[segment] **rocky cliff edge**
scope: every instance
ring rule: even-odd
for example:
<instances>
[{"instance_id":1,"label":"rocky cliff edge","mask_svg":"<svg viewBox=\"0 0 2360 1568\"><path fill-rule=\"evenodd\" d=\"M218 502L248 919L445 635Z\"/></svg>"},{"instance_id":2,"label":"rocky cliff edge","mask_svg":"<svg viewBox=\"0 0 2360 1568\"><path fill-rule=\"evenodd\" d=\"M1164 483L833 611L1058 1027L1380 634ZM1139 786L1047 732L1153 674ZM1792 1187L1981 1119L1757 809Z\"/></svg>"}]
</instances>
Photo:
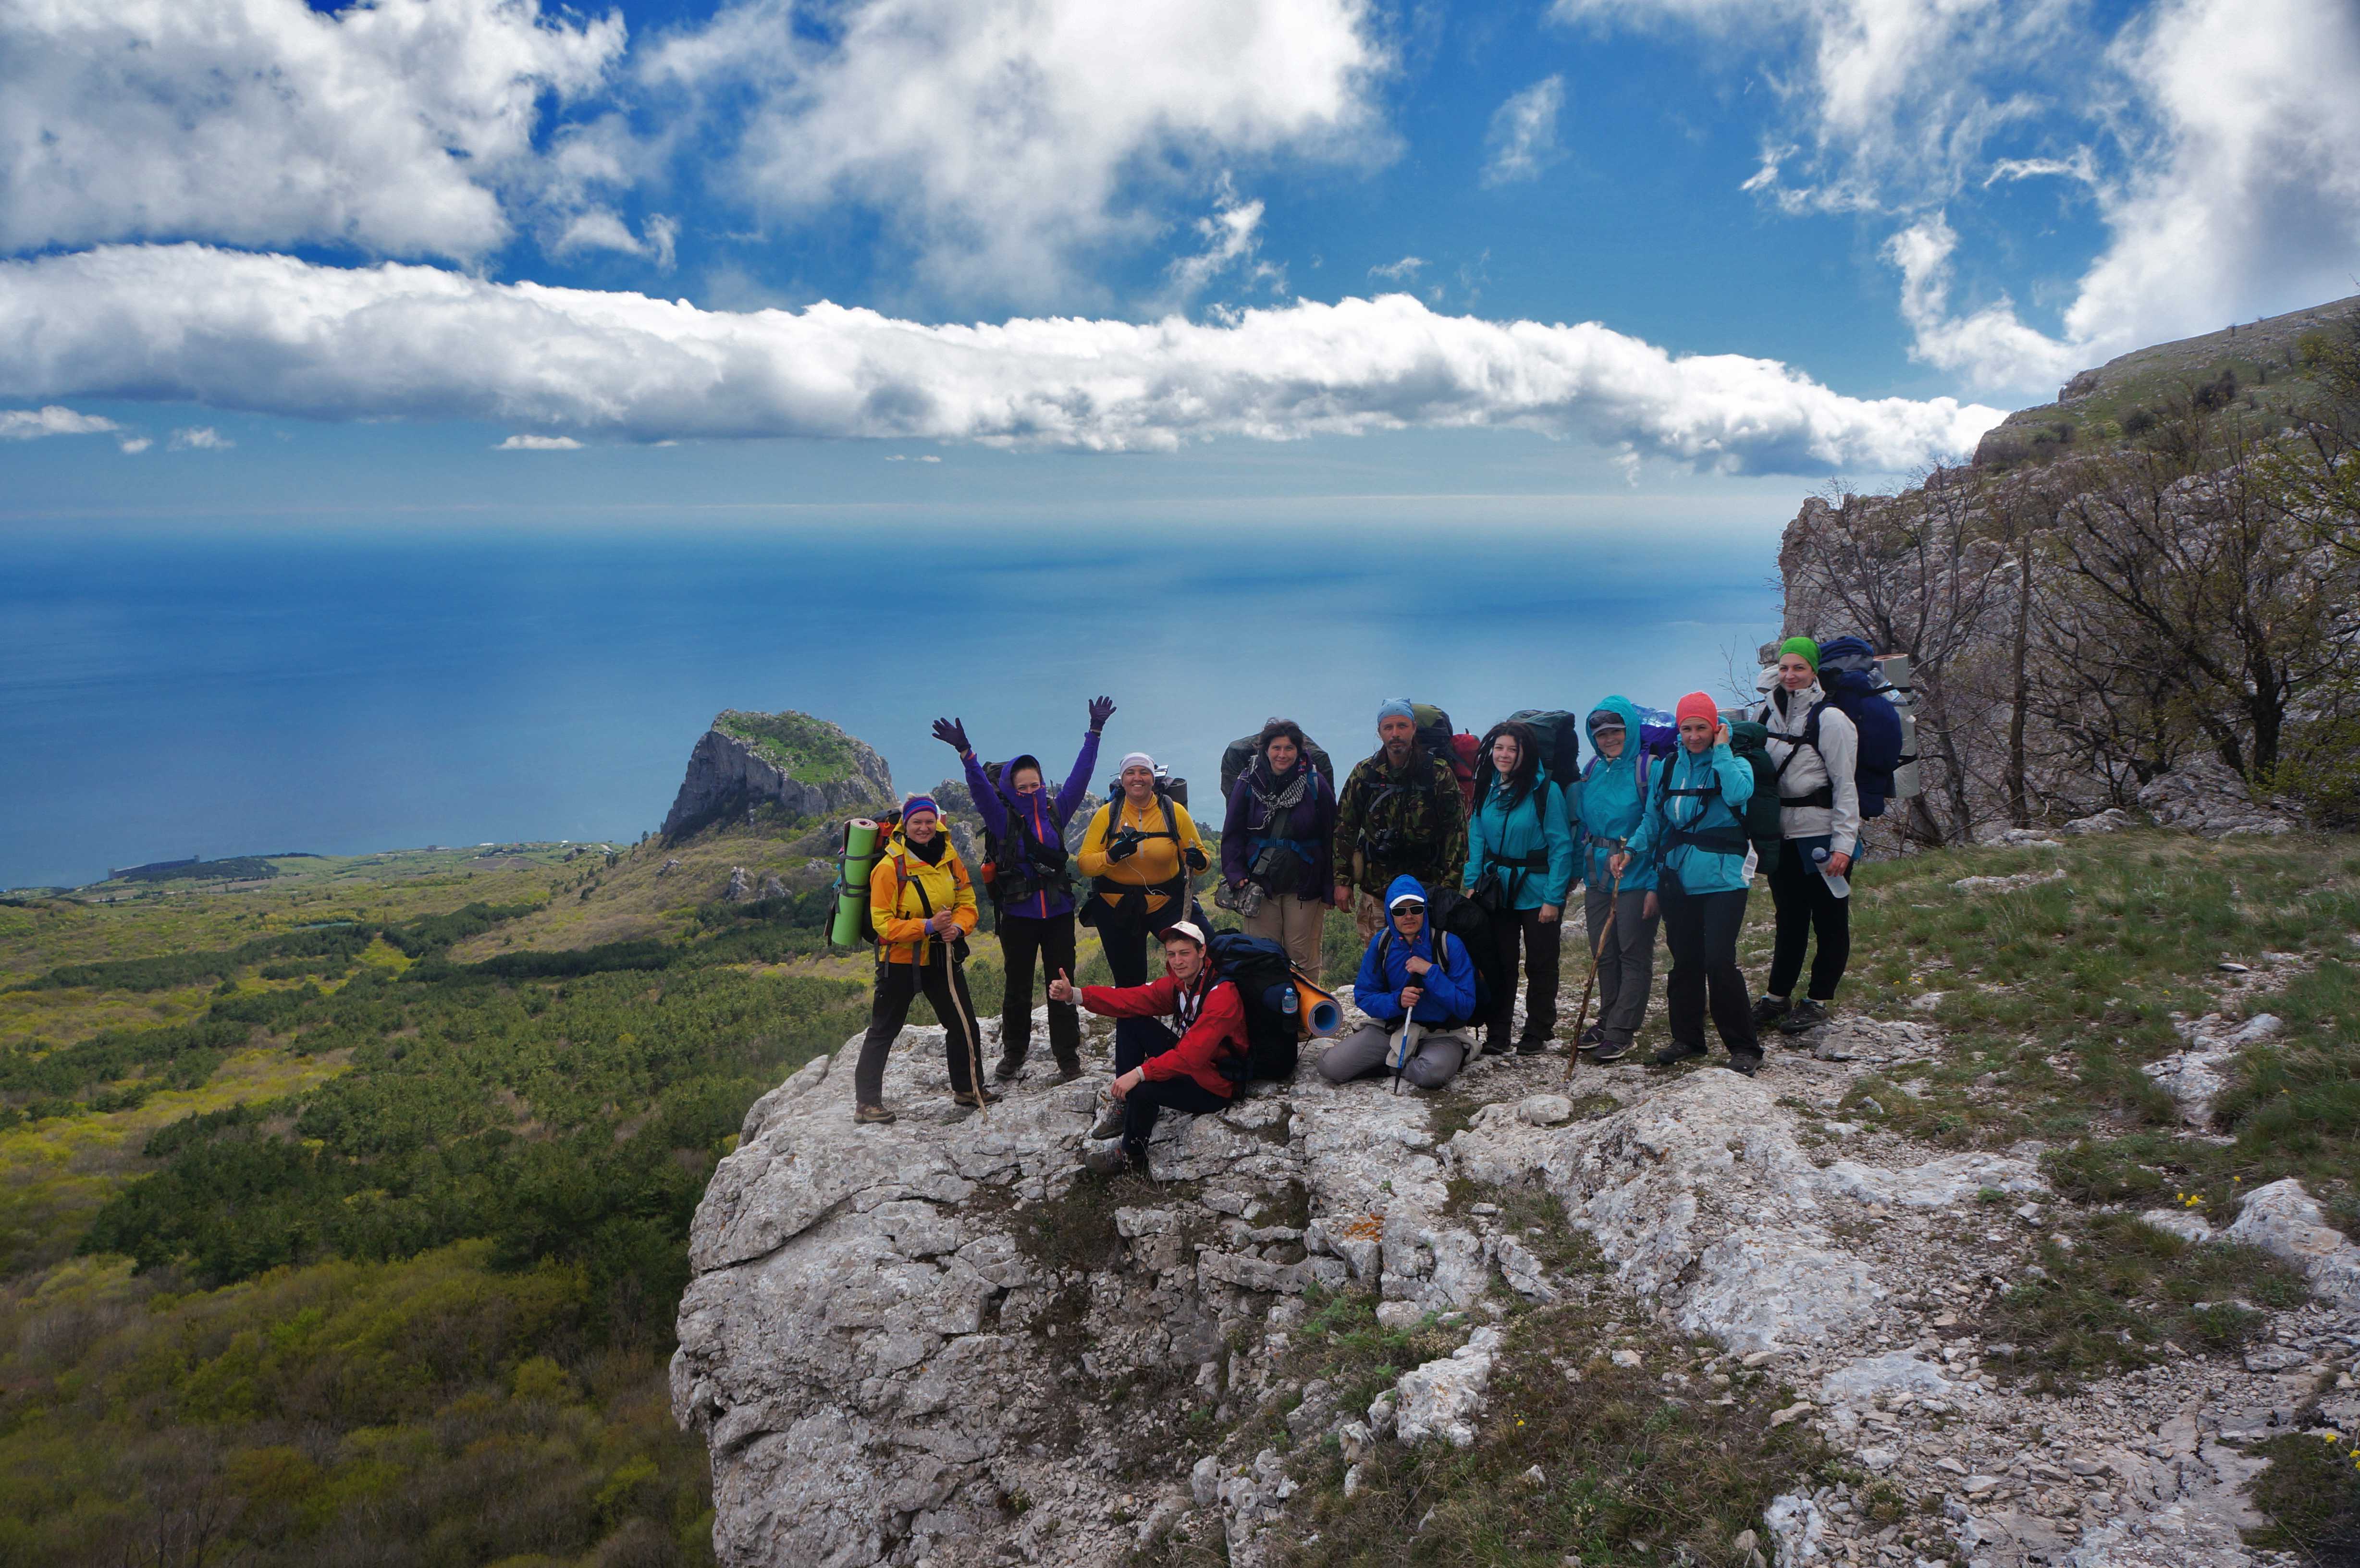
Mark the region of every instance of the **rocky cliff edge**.
<instances>
[{"instance_id":1,"label":"rocky cliff edge","mask_svg":"<svg viewBox=\"0 0 2360 1568\"><path fill-rule=\"evenodd\" d=\"M897 799L888 767L873 748L828 722L791 711L769 714L726 709L694 746L682 785L661 831L669 839L690 833L725 816L754 807L775 805L793 819L833 815L888 805Z\"/></svg>"}]
</instances>

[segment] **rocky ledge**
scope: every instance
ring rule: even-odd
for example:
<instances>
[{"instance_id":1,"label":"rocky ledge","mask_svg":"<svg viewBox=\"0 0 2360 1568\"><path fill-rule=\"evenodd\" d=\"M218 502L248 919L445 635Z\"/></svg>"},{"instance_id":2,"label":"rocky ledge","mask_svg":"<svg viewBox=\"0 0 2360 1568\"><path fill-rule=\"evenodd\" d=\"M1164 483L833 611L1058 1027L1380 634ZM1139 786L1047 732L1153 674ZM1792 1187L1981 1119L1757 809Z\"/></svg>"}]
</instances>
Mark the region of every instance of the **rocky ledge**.
<instances>
[{"instance_id":1,"label":"rocky ledge","mask_svg":"<svg viewBox=\"0 0 2360 1568\"><path fill-rule=\"evenodd\" d=\"M936 1029L907 1031L887 1077L897 1126L851 1124L853 1042L807 1065L755 1105L698 1211L672 1378L675 1416L708 1440L723 1564L1105 1564L1176 1531L1251 1564L1287 1532L1305 1453L1478 1440L1494 1358L1517 1304L1593 1300L1661 1336L1613 1353L1619 1367L1705 1341L1711 1383L1769 1378L1793 1395L1774 1423L1808 1422L1867 1484L1797 1485L1766 1509L1754 1558L1785 1567L1914 1561L1862 1503L1869 1484L1906 1499L1950 1560L1993 1568L2036 1563L2224 1567L2268 1559L2244 1547L2250 1439L2277 1434L2360 1343L2360 1258L2290 1181L2254 1195L2234 1238L2268 1247L2309 1271L2319 1301L2273 1318L2258 1349L2101 1379L2075 1397L2044 1396L2001 1372L2014 1349L1974 1338L1975 1308L2030 1274L2038 1246L2064 1218L2028 1143L2005 1152L1939 1153L1837 1116L1856 1073L1928 1059L1941 1043L1924 1024L1852 1022L1821 1031L1811 1054L1776 1051L1764 1074L1583 1068L1568 1092L1559 1058L1478 1060L1445 1096L1393 1095L1375 1083L1260 1085L1222 1116L1167 1118L1152 1149L1154 1182L1081 1174L1076 1152L1105 1073L1058 1088L1027 1083L983 1116L951 1111ZM1284 1351L1315 1301L1354 1289L1375 1294L1379 1323L1444 1333L1450 1345L1361 1411L1323 1385L1288 1386ZM1539 1188L1596 1247L1579 1277L1477 1194ZM1291 1457L1249 1435L1276 1413L1297 1443ZM1176 1419L1186 1402L1218 1405L1211 1425Z\"/></svg>"},{"instance_id":2,"label":"rocky ledge","mask_svg":"<svg viewBox=\"0 0 2360 1568\"><path fill-rule=\"evenodd\" d=\"M791 819L836 815L889 804L896 799L888 767L871 747L830 724L801 713L751 714L725 710L694 746L678 793L661 831L667 839L692 833L721 818L757 806L778 805ZM832 776L817 781L796 779L790 757L781 756L776 744L764 741L761 729L782 723L819 736L836 765L824 770Z\"/></svg>"}]
</instances>

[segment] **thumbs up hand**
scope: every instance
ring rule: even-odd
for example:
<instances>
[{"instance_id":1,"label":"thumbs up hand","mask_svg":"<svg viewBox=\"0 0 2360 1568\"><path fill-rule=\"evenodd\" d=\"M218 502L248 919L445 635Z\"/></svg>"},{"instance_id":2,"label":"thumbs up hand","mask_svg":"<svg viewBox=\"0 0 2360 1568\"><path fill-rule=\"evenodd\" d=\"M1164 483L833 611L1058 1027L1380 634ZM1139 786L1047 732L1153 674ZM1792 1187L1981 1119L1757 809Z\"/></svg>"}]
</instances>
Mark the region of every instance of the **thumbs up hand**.
<instances>
[{"instance_id":1,"label":"thumbs up hand","mask_svg":"<svg viewBox=\"0 0 2360 1568\"><path fill-rule=\"evenodd\" d=\"M1048 998L1054 1002L1072 1004L1076 998L1076 993L1065 971L1060 969L1047 987Z\"/></svg>"}]
</instances>

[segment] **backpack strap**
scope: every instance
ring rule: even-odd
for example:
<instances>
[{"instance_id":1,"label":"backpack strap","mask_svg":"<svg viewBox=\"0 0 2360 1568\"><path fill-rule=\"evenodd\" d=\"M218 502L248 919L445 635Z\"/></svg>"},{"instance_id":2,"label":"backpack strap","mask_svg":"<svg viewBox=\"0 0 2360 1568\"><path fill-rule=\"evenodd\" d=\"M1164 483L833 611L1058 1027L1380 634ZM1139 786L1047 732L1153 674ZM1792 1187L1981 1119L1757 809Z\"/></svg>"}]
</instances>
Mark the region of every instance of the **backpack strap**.
<instances>
[{"instance_id":1,"label":"backpack strap","mask_svg":"<svg viewBox=\"0 0 2360 1568\"><path fill-rule=\"evenodd\" d=\"M1774 781L1781 781L1787 767L1803 747L1808 746L1821 757L1824 769L1824 754L1819 746L1820 717L1832 698L1823 698L1809 708L1802 732L1788 740L1790 748L1786 758L1778 764L1774 773ZM1833 809L1834 796L1831 778L1817 789L1804 796L1786 796L1781 788L1780 805L1805 808Z\"/></svg>"}]
</instances>

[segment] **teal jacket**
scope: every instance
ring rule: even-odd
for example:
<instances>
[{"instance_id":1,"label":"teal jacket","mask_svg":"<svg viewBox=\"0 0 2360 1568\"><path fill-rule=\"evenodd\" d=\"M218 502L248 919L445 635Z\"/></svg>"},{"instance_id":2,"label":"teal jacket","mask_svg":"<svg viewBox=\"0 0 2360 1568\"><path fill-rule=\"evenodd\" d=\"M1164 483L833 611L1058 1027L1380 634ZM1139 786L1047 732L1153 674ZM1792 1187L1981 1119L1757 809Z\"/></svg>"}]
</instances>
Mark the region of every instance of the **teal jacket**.
<instances>
[{"instance_id":1,"label":"teal jacket","mask_svg":"<svg viewBox=\"0 0 2360 1568\"><path fill-rule=\"evenodd\" d=\"M1699 894L1743 889L1747 885L1743 810L1754 789L1753 768L1723 744L1699 755L1681 746L1667 766L1660 767L1649 788L1642 825L1629 846L1633 862L1649 861L1670 869L1685 892ZM1682 841L1690 833L1733 840L1733 851Z\"/></svg>"},{"instance_id":2,"label":"teal jacket","mask_svg":"<svg viewBox=\"0 0 2360 1568\"><path fill-rule=\"evenodd\" d=\"M1625 746L1622 756L1611 760L1596 756L1584 772L1578 798L1577 835L1580 841L1582 878L1593 888L1613 886L1608 863L1613 852L1612 840L1630 841L1638 832L1644 809L1638 768L1641 721L1638 708L1627 699L1618 695L1603 699L1591 713L1611 712L1621 717L1624 725ZM1626 868L1620 885L1623 891L1652 890L1657 885L1654 862L1634 857Z\"/></svg>"},{"instance_id":3,"label":"teal jacket","mask_svg":"<svg viewBox=\"0 0 2360 1568\"><path fill-rule=\"evenodd\" d=\"M1562 908L1576 879L1576 847L1564 791L1545 779L1529 797L1509 805L1497 780L1470 821L1470 847L1461 889L1470 891L1487 864L1501 862L1497 869L1502 885L1513 891L1513 907L1521 910L1535 909L1546 904ZM1525 868L1521 864L1529 858L1545 859L1545 866Z\"/></svg>"}]
</instances>

